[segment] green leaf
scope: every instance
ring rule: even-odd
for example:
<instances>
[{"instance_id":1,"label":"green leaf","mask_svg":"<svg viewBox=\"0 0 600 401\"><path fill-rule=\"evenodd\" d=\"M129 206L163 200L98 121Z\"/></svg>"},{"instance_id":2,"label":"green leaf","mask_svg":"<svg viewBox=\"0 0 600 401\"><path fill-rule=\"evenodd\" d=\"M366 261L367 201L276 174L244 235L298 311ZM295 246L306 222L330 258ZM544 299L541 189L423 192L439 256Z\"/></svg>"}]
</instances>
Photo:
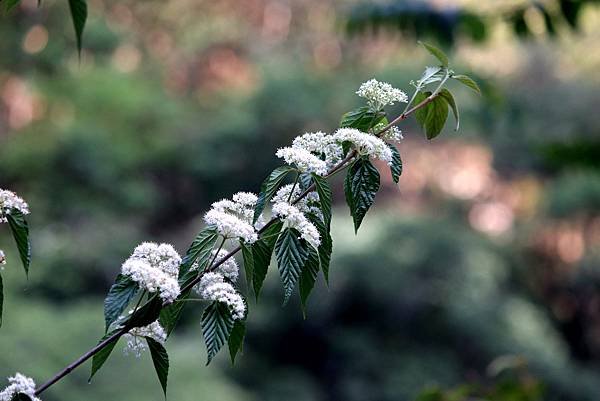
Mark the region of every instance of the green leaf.
<instances>
[{"instance_id":1,"label":"green leaf","mask_svg":"<svg viewBox=\"0 0 600 401\"><path fill-rule=\"evenodd\" d=\"M174 303L167 306L163 308L160 312L159 320L161 324L165 330L168 337L175 328L180 318L184 308L186 304L185 300L191 295L189 290L180 295Z\"/></svg>"},{"instance_id":2,"label":"green leaf","mask_svg":"<svg viewBox=\"0 0 600 401\"><path fill-rule=\"evenodd\" d=\"M387 144L392 153L392 161L390 167L392 178L395 183L398 183L403 169L401 157L399 152L395 146L391 144Z\"/></svg>"},{"instance_id":3,"label":"green leaf","mask_svg":"<svg viewBox=\"0 0 600 401\"><path fill-rule=\"evenodd\" d=\"M481 95L481 91L477 83L472 79L466 75L454 75L451 77L457 80L477 93Z\"/></svg>"},{"instance_id":4,"label":"green leaf","mask_svg":"<svg viewBox=\"0 0 600 401\"><path fill-rule=\"evenodd\" d=\"M208 354L207 365L208 365L221 348L228 340L234 325L234 321L229 310L226 305L218 302L214 302L205 309L201 321L203 335L207 349L207 356Z\"/></svg>"},{"instance_id":5,"label":"green leaf","mask_svg":"<svg viewBox=\"0 0 600 401\"><path fill-rule=\"evenodd\" d=\"M147 342L151 356L157 375L165 396L166 397L169 366L169 361L168 354L164 347L160 343L149 337L145 337Z\"/></svg>"},{"instance_id":6,"label":"green leaf","mask_svg":"<svg viewBox=\"0 0 600 401\"><path fill-rule=\"evenodd\" d=\"M185 255L180 266L179 277L179 282L181 286L183 286L200 271L204 270L207 264L209 263L213 248L219 236L214 226L209 226L200 232L193 241ZM197 260L199 261L198 266L198 271L191 271L191 267Z\"/></svg>"},{"instance_id":7,"label":"green leaf","mask_svg":"<svg viewBox=\"0 0 600 401\"><path fill-rule=\"evenodd\" d=\"M313 179L317 193L319 196L320 202L320 206L326 225L329 226L331 221L332 211L332 192L328 181L324 178L313 173Z\"/></svg>"},{"instance_id":8,"label":"green leaf","mask_svg":"<svg viewBox=\"0 0 600 401\"><path fill-rule=\"evenodd\" d=\"M347 173L344 185L344 189L348 206L349 206L354 223L355 233L358 231L363 219L373 202L376 194L380 186L380 177L377 170L368 159L361 158L354 163L350 168Z\"/></svg>"},{"instance_id":9,"label":"green leaf","mask_svg":"<svg viewBox=\"0 0 600 401\"><path fill-rule=\"evenodd\" d=\"M108 344L97 353L93 356L92 363L91 373L89 377L88 382L90 382L93 377L103 365L106 361L112 352L116 345L118 341L118 339ZM99 342L99 344L115 334L119 330L114 330L104 335Z\"/></svg>"},{"instance_id":10,"label":"green leaf","mask_svg":"<svg viewBox=\"0 0 600 401\"><path fill-rule=\"evenodd\" d=\"M17 247L23 267L27 276L31 260L31 245L29 241L29 231L28 224L23 214L16 210L12 210L10 213L5 215L6 219L7 219L12 233L17 245Z\"/></svg>"},{"instance_id":11,"label":"green leaf","mask_svg":"<svg viewBox=\"0 0 600 401\"><path fill-rule=\"evenodd\" d=\"M426 135L427 139L431 140L438 136L441 132L444 126L447 119L448 113L448 105L443 98L438 96L433 99L428 108L428 112L427 119L425 126Z\"/></svg>"},{"instance_id":12,"label":"green leaf","mask_svg":"<svg viewBox=\"0 0 600 401\"><path fill-rule=\"evenodd\" d=\"M254 274L254 261L253 257L252 246L240 240L240 245L242 252L245 273L247 281L248 288L251 288Z\"/></svg>"},{"instance_id":13,"label":"green leaf","mask_svg":"<svg viewBox=\"0 0 600 401\"><path fill-rule=\"evenodd\" d=\"M312 175L309 173L301 173L299 176L299 181L298 179L300 190L303 191L307 190L312 184L313 183L312 179Z\"/></svg>"},{"instance_id":14,"label":"green leaf","mask_svg":"<svg viewBox=\"0 0 600 401\"><path fill-rule=\"evenodd\" d=\"M82 38L83 32L87 17L87 3L83 0L69 0L69 6L75 32L76 35L78 52L81 53L82 43Z\"/></svg>"},{"instance_id":15,"label":"green leaf","mask_svg":"<svg viewBox=\"0 0 600 401\"><path fill-rule=\"evenodd\" d=\"M270 264L271 258L277 238L277 234L281 231L283 224L280 220L265 229L261 235L261 238L252 245L253 261L254 262L253 287L257 301Z\"/></svg>"},{"instance_id":16,"label":"green leaf","mask_svg":"<svg viewBox=\"0 0 600 401\"><path fill-rule=\"evenodd\" d=\"M126 320L125 326L130 329L130 328L141 327L146 326L152 323L158 319L163 306L162 299L157 295L156 295L143 305L135 312L131 315L127 321Z\"/></svg>"},{"instance_id":17,"label":"green leaf","mask_svg":"<svg viewBox=\"0 0 600 401\"><path fill-rule=\"evenodd\" d=\"M275 169L264 181L261 186L261 190L254 210L254 222L256 222L266 206L267 203L272 197L278 189L285 178L290 172L295 170L289 166L282 166Z\"/></svg>"},{"instance_id":18,"label":"green leaf","mask_svg":"<svg viewBox=\"0 0 600 401\"><path fill-rule=\"evenodd\" d=\"M318 251L309 245L308 248L308 258L300 276L299 287L301 299L301 304L304 317L306 317L306 302L313 288L319 271L319 264L320 264Z\"/></svg>"},{"instance_id":19,"label":"green leaf","mask_svg":"<svg viewBox=\"0 0 600 401\"><path fill-rule=\"evenodd\" d=\"M415 116L418 123L423 127L425 126L427 120L428 108L430 107L430 103L420 108L415 111ZM431 92L418 92L415 98L413 103L415 106L420 104L428 98L431 94Z\"/></svg>"},{"instance_id":20,"label":"green leaf","mask_svg":"<svg viewBox=\"0 0 600 401\"><path fill-rule=\"evenodd\" d=\"M279 237L275 246L275 251L278 264L278 268L284 289L284 298L283 305L287 304L301 273L308 256L307 243L300 238L301 234L295 229L286 227Z\"/></svg>"},{"instance_id":21,"label":"green leaf","mask_svg":"<svg viewBox=\"0 0 600 401\"><path fill-rule=\"evenodd\" d=\"M444 67L448 67L449 63L449 61L447 57L443 51L436 47L427 43L420 41L419 43L425 47L431 54L439 60Z\"/></svg>"},{"instance_id":22,"label":"green leaf","mask_svg":"<svg viewBox=\"0 0 600 401\"><path fill-rule=\"evenodd\" d=\"M445 100L451 108L456 122L456 126L455 130L458 131L460 123L460 120L458 108L454 98L450 91L446 90L448 89L443 88L439 93L439 96Z\"/></svg>"},{"instance_id":23,"label":"green leaf","mask_svg":"<svg viewBox=\"0 0 600 401\"><path fill-rule=\"evenodd\" d=\"M332 238L330 232L330 227L325 225L323 221L317 216L310 214L307 216L312 223L313 223L319 232L321 240L321 244L319 245L318 250L319 258L324 277L327 284L329 284L329 269L331 258L333 243Z\"/></svg>"},{"instance_id":24,"label":"green leaf","mask_svg":"<svg viewBox=\"0 0 600 401\"><path fill-rule=\"evenodd\" d=\"M240 320L236 320L228 340L228 346L230 354L232 366L235 363L235 359L237 354L243 349L243 345L246 329L244 321Z\"/></svg>"},{"instance_id":25,"label":"green leaf","mask_svg":"<svg viewBox=\"0 0 600 401\"><path fill-rule=\"evenodd\" d=\"M348 112L343 115L340 123L340 127L345 128L354 128L364 132L366 132L377 124L385 117L385 113L381 112L376 112L367 106L363 106L352 111Z\"/></svg>"},{"instance_id":26,"label":"green leaf","mask_svg":"<svg viewBox=\"0 0 600 401\"><path fill-rule=\"evenodd\" d=\"M8 13L11 10L17 5L19 4L20 0L7 0L5 7L5 11Z\"/></svg>"},{"instance_id":27,"label":"green leaf","mask_svg":"<svg viewBox=\"0 0 600 401\"><path fill-rule=\"evenodd\" d=\"M109 329L110 325L118 319L133 297L138 293L139 285L129 277L121 274L119 274L116 279L114 284L112 285L104 302L105 332Z\"/></svg>"},{"instance_id":28,"label":"green leaf","mask_svg":"<svg viewBox=\"0 0 600 401\"><path fill-rule=\"evenodd\" d=\"M1 274L0 276L0 328L2 325L3 305L4 296L3 293L3 282Z\"/></svg>"}]
</instances>

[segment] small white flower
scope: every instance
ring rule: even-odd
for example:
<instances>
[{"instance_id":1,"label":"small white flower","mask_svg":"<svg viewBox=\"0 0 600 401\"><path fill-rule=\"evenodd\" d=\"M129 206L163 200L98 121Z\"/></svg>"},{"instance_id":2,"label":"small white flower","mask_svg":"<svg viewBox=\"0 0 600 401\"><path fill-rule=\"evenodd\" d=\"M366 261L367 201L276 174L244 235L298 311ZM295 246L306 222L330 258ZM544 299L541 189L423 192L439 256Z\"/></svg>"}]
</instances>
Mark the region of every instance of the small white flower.
<instances>
[{"instance_id":1,"label":"small white flower","mask_svg":"<svg viewBox=\"0 0 600 401\"><path fill-rule=\"evenodd\" d=\"M205 214L204 219L208 225L214 225L218 233L224 237L230 239L235 238L239 238L250 244L255 242L258 238L258 236L253 225L235 215L214 208Z\"/></svg>"},{"instance_id":2,"label":"small white flower","mask_svg":"<svg viewBox=\"0 0 600 401\"><path fill-rule=\"evenodd\" d=\"M321 176L327 174L327 163L306 149L290 147L279 148L275 155L278 157L284 159L287 164L296 166L301 172L308 173L314 173Z\"/></svg>"},{"instance_id":3,"label":"small white flower","mask_svg":"<svg viewBox=\"0 0 600 401\"><path fill-rule=\"evenodd\" d=\"M303 213L308 213L316 215L322 220L322 213L319 204L319 196L317 192L312 191L293 205ZM302 191L298 186L295 187L293 193L290 198L290 192L292 191L293 185L289 184L281 187L273 197L271 200L272 203L290 203L299 197Z\"/></svg>"},{"instance_id":4,"label":"small white flower","mask_svg":"<svg viewBox=\"0 0 600 401\"><path fill-rule=\"evenodd\" d=\"M408 97L405 92L392 86L388 83L377 81L375 78L361 84L356 94L368 100L369 105L377 110L379 110L385 106L392 105L396 102L401 102L405 103L408 102Z\"/></svg>"},{"instance_id":5,"label":"small white flower","mask_svg":"<svg viewBox=\"0 0 600 401\"><path fill-rule=\"evenodd\" d=\"M153 267L147 262L141 259L133 258L128 258L123 264L121 268L121 273L129 277L134 281L138 283L140 287L152 293L158 292L161 299L166 303L171 303L180 295L180 288L177 279L166 273L158 268Z\"/></svg>"},{"instance_id":6,"label":"small white flower","mask_svg":"<svg viewBox=\"0 0 600 401\"><path fill-rule=\"evenodd\" d=\"M337 164L343 157L342 147L337 142L333 136L320 131L313 133L306 133L293 139L292 147L298 149L303 149L312 153L319 157L324 159L328 169Z\"/></svg>"},{"instance_id":7,"label":"small white flower","mask_svg":"<svg viewBox=\"0 0 600 401\"><path fill-rule=\"evenodd\" d=\"M381 139L372 134L365 133L353 128L340 128L333 134L340 143L347 142L352 143L354 147L360 155L366 155L387 162L389 165L392 161L392 153L387 144Z\"/></svg>"},{"instance_id":8,"label":"small white flower","mask_svg":"<svg viewBox=\"0 0 600 401\"><path fill-rule=\"evenodd\" d=\"M6 263L6 259L5 256L4 251L0 249L0 270L3 270L3 265L7 264Z\"/></svg>"},{"instance_id":9,"label":"small white flower","mask_svg":"<svg viewBox=\"0 0 600 401\"><path fill-rule=\"evenodd\" d=\"M147 350L147 344L144 338L150 338L162 345L165 343L167 336L166 332L159 322L156 321L147 326L134 328L124 335L124 339L126 340L126 346L123 351L126 356L132 353L138 358Z\"/></svg>"},{"instance_id":10,"label":"small white flower","mask_svg":"<svg viewBox=\"0 0 600 401\"><path fill-rule=\"evenodd\" d=\"M236 261L233 257L230 257L215 269L215 272L221 274L232 282L236 282L239 276L239 267ZM216 250L212 251L210 260L214 259L218 261L228 255L229 251L221 249L218 254L216 258L215 258ZM193 263L191 270L197 270L199 265L199 261L198 260Z\"/></svg>"},{"instance_id":11,"label":"small white flower","mask_svg":"<svg viewBox=\"0 0 600 401\"><path fill-rule=\"evenodd\" d=\"M300 232L302 238L316 248L320 245L320 235L317 229L296 206L291 205L286 202L278 202L273 207L273 214L282 218L287 227L294 228Z\"/></svg>"},{"instance_id":12,"label":"small white flower","mask_svg":"<svg viewBox=\"0 0 600 401\"><path fill-rule=\"evenodd\" d=\"M381 135L381 139L382 138L389 141L398 142L404 138L402 134L402 131L395 126L393 126Z\"/></svg>"},{"instance_id":13,"label":"small white flower","mask_svg":"<svg viewBox=\"0 0 600 401\"><path fill-rule=\"evenodd\" d=\"M195 290L202 299L220 302L228 306L234 320L244 319L246 308L245 304L241 296L232 285L226 282L222 274L215 272L210 272L203 275L198 285L194 287Z\"/></svg>"},{"instance_id":14,"label":"small white flower","mask_svg":"<svg viewBox=\"0 0 600 401\"><path fill-rule=\"evenodd\" d=\"M10 214L14 210L18 211L25 215L29 214L29 207L27 203L13 192L12 191L0 189L0 223L7 223L6 215Z\"/></svg>"},{"instance_id":15,"label":"small white flower","mask_svg":"<svg viewBox=\"0 0 600 401\"><path fill-rule=\"evenodd\" d=\"M14 376L8 378L10 385L0 392L0 401L12 401L14 396L20 393L27 395L32 401L40 401L40 399L35 396L35 388L36 386L34 380L17 372Z\"/></svg>"},{"instance_id":16,"label":"small white flower","mask_svg":"<svg viewBox=\"0 0 600 401\"><path fill-rule=\"evenodd\" d=\"M177 278L181 262L181 258L172 245L163 243L161 245L151 242L144 242L135 248L131 258L142 260L146 262L151 266L159 269L171 276Z\"/></svg>"}]
</instances>

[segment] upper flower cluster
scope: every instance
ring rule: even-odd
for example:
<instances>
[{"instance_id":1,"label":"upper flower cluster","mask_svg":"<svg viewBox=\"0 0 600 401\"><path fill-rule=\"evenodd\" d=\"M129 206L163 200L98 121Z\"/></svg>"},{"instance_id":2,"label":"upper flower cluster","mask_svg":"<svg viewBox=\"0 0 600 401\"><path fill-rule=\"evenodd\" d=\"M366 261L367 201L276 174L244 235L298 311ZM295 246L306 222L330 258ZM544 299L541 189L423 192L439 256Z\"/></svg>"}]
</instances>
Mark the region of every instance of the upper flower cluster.
<instances>
[{"instance_id":1,"label":"upper flower cluster","mask_svg":"<svg viewBox=\"0 0 600 401\"><path fill-rule=\"evenodd\" d=\"M399 89L395 88L391 85L389 83L381 82L375 79L370 79L369 81L365 82L361 85L356 93L359 96L365 98L371 107L378 110L388 105L392 105L396 102L401 102L405 103L408 101L408 97L406 93Z\"/></svg>"},{"instance_id":2,"label":"upper flower cluster","mask_svg":"<svg viewBox=\"0 0 600 401\"><path fill-rule=\"evenodd\" d=\"M29 214L29 207L27 203L21 198L12 191L0 189L0 223L7 222L5 215L10 214L15 210L25 215Z\"/></svg>"},{"instance_id":3,"label":"upper flower cluster","mask_svg":"<svg viewBox=\"0 0 600 401\"><path fill-rule=\"evenodd\" d=\"M140 287L152 293L159 292L159 295L165 303L171 303L179 296L180 288L177 280L178 274L178 267L181 262L181 258L172 246L167 244L158 244L145 242L136 247L133 253L122 265L122 274L127 276L140 285Z\"/></svg>"},{"instance_id":4,"label":"upper flower cluster","mask_svg":"<svg viewBox=\"0 0 600 401\"><path fill-rule=\"evenodd\" d=\"M252 224L254 209L257 199L257 195L246 192L240 192L233 195L232 200L226 199L221 200L212 204L212 208L205 214L204 219L207 224L215 226L219 234L228 239L241 239L248 243L254 243L258 238L256 229L261 227L265 223L260 218L256 225Z\"/></svg>"},{"instance_id":5,"label":"upper flower cluster","mask_svg":"<svg viewBox=\"0 0 600 401\"><path fill-rule=\"evenodd\" d=\"M388 164L392 162L392 153L388 145L381 139L374 135L362 132L357 129L351 128L340 128L332 135L340 142L350 142L358 153L361 155L366 155L387 162Z\"/></svg>"},{"instance_id":6,"label":"upper flower cluster","mask_svg":"<svg viewBox=\"0 0 600 401\"><path fill-rule=\"evenodd\" d=\"M124 335L126 342L126 347L124 348L124 352L127 356L130 352L139 358L147 349L145 338L149 338L163 345L165 343L167 336L166 332L162 326L158 321L156 321L147 326L134 328Z\"/></svg>"},{"instance_id":7,"label":"upper flower cluster","mask_svg":"<svg viewBox=\"0 0 600 401\"><path fill-rule=\"evenodd\" d=\"M34 380L17 372L14 376L8 378L10 385L0 392L0 401L12 401L15 395L22 393L26 395L33 401L40 401L40 399L35 396L35 388L36 386Z\"/></svg>"},{"instance_id":8,"label":"upper flower cluster","mask_svg":"<svg viewBox=\"0 0 600 401\"><path fill-rule=\"evenodd\" d=\"M225 277L221 274L217 272L210 272L203 275L200 282L195 288L200 297L206 300L221 302L227 306L231 312L232 316L234 320L239 320L244 318L246 310L246 306L240 294L235 289L232 284L225 281Z\"/></svg>"}]
</instances>

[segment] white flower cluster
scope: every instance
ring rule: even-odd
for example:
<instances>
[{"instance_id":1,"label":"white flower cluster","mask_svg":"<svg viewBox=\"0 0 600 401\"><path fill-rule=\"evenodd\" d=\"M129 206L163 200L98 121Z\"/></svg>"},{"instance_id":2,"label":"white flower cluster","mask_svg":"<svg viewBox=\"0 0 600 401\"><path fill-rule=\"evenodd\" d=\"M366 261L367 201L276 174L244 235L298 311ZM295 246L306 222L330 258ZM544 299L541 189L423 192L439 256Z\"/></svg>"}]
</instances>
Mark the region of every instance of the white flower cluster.
<instances>
[{"instance_id":1,"label":"white flower cluster","mask_svg":"<svg viewBox=\"0 0 600 401\"><path fill-rule=\"evenodd\" d=\"M181 262L181 258L171 245L166 244L144 243L135 248L134 252L123 264L121 270L122 274L127 276L139 284L141 288L153 293L158 291L161 298L165 303L171 303L180 295L180 288L177 280L178 276L178 267Z\"/></svg>"},{"instance_id":2,"label":"white flower cluster","mask_svg":"<svg viewBox=\"0 0 600 401\"><path fill-rule=\"evenodd\" d=\"M297 207L285 202L279 202L273 205L273 214L276 216L281 217L284 223L288 227L293 228L299 231L303 239L310 243L313 247L317 248L320 244L320 235L317 229L312 222L310 222L301 210Z\"/></svg>"},{"instance_id":3,"label":"white flower cluster","mask_svg":"<svg viewBox=\"0 0 600 401\"><path fill-rule=\"evenodd\" d=\"M202 299L220 302L225 304L231 312L234 320L240 320L244 318L246 310L245 304L241 296L230 283L226 282L223 275L217 272L210 272L203 275L199 283L195 288L195 290Z\"/></svg>"},{"instance_id":4,"label":"white flower cluster","mask_svg":"<svg viewBox=\"0 0 600 401\"><path fill-rule=\"evenodd\" d=\"M306 133L293 139L292 148L293 148L306 150L318 156L322 159L324 158L326 165L328 169L337 164L343 157L343 153L342 149L333 136L320 131L315 133Z\"/></svg>"},{"instance_id":5,"label":"white flower cluster","mask_svg":"<svg viewBox=\"0 0 600 401\"><path fill-rule=\"evenodd\" d=\"M384 132L381 136L383 139L394 142L398 142L405 138L402 136L402 131L395 126L392 126L391 128Z\"/></svg>"},{"instance_id":6,"label":"white flower cluster","mask_svg":"<svg viewBox=\"0 0 600 401\"><path fill-rule=\"evenodd\" d=\"M29 208L27 203L21 198L12 191L0 189L0 223L6 223L7 221L5 215L10 214L14 210L18 211L25 215L29 214Z\"/></svg>"},{"instance_id":7,"label":"white flower cluster","mask_svg":"<svg viewBox=\"0 0 600 401\"><path fill-rule=\"evenodd\" d=\"M124 339L126 340L126 346L123 351L126 356L132 353L138 358L147 350L147 346L145 338L150 338L164 346L167 336L166 332L159 322L156 321L147 326L134 328L124 335Z\"/></svg>"},{"instance_id":8,"label":"white flower cluster","mask_svg":"<svg viewBox=\"0 0 600 401\"><path fill-rule=\"evenodd\" d=\"M252 223L254 212L254 207L257 201L257 195L246 192L240 192L233 195L232 200L224 199L212 204L212 208L205 214L204 219L207 224L215 226L219 234L228 239L237 238L241 239L250 244L256 241L258 237L256 230L265 225L262 216L254 227Z\"/></svg>"},{"instance_id":9,"label":"white flower cluster","mask_svg":"<svg viewBox=\"0 0 600 401\"><path fill-rule=\"evenodd\" d=\"M284 159L287 164L294 165L302 172L307 173L314 173L321 176L325 175L328 171L326 162L315 155L306 149L291 147L285 147L277 150L276 155L278 157Z\"/></svg>"},{"instance_id":10,"label":"white flower cluster","mask_svg":"<svg viewBox=\"0 0 600 401\"><path fill-rule=\"evenodd\" d=\"M34 380L17 372L14 376L8 378L10 385L0 392L0 401L12 401L14 396L20 393L27 395L32 401L40 401L40 399L35 396L35 388L36 386Z\"/></svg>"},{"instance_id":11,"label":"white flower cluster","mask_svg":"<svg viewBox=\"0 0 600 401\"><path fill-rule=\"evenodd\" d=\"M395 88L391 85L389 83L381 82L375 79L370 79L369 81L365 82L361 85L356 93L359 96L367 99L369 105L377 110L379 110L385 106L392 105L396 102L401 102L405 103L408 102L408 97L406 93L399 89Z\"/></svg>"},{"instance_id":12,"label":"white flower cluster","mask_svg":"<svg viewBox=\"0 0 600 401\"><path fill-rule=\"evenodd\" d=\"M305 197L301 199L293 205L303 213L313 214L317 216L322 220L322 213L319 204L319 196L317 192L313 191L308 193ZM281 187L270 201L275 204L280 203L289 203L298 198L302 191L299 187L289 184ZM290 195L292 188L294 189L293 193Z\"/></svg>"},{"instance_id":13,"label":"white flower cluster","mask_svg":"<svg viewBox=\"0 0 600 401\"><path fill-rule=\"evenodd\" d=\"M387 144L381 139L373 135L359 131L358 129L350 128L340 128L332 135L340 142L351 142L360 155L366 155L387 162L388 164L392 162L392 153Z\"/></svg>"},{"instance_id":14,"label":"white flower cluster","mask_svg":"<svg viewBox=\"0 0 600 401\"><path fill-rule=\"evenodd\" d=\"M221 274L229 280L233 282L237 281L239 274L239 267L236 261L233 257L230 257L221 264L215 269L215 272ZM218 253L217 257L215 259L216 250L212 250L212 256L211 260L214 259L218 261L228 255L228 251L222 248ZM195 261L191 268L193 270L197 270L199 265L199 261Z\"/></svg>"},{"instance_id":15,"label":"white flower cluster","mask_svg":"<svg viewBox=\"0 0 600 401\"><path fill-rule=\"evenodd\" d=\"M6 259L5 256L4 251L0 249L0 270L3 270L3 265L7 264L6 263Z\"/></svg>"}]
</instances>

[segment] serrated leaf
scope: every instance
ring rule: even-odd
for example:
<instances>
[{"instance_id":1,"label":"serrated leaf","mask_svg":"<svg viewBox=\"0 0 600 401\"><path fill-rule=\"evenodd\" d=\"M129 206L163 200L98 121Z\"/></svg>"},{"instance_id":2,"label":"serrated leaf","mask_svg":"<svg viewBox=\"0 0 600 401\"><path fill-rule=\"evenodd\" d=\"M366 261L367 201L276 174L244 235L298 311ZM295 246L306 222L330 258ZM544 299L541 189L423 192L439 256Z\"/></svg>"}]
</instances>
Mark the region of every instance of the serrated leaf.
<instances>
[{"instance_id":1,"label":"serrated leaf","mask_svg":"<svg viewBox=\"0 0 600 401\"><path fill-rule=\"evenodd\" d=\"M420 41L419 43L425 47L431 54L439 60L444 67L448 67L449 63L449 61L447 57L443 51L436 47L430 44Z\"/></svg>"},{"instance_id":2,"label":"serrated leaf","mask_svg":"<svg viewBox=\"0 0 600 401\"><path fill-rule=\"evenodd\" d=\"M164 394L166 398L169 367L169 361L168 354L165 348L160 343L149 337L146 337L146 339L153 363L156 372Z\"/></svg>"},{"instance_id":3,"label":"serrated leaf","mask_svg":"<svg viewBox=\"0 0 600 401\"><path fill-rule=\"evenodd\" d=\"M105 363L115 347L118 341L118 339L108 344L97 353L93 356L92 363L91 373L88 379L89 383L93 377L103 365ZM99 342L99 344L115 334L119 330L114 330L104 335Z\"/></svg>"},{"instance_id":4,"label":"serrated leaf","mask_svg":"<svg viewBox=\"0 0 600 401\"><path fill-rule=\"evenodd\" d=\"M251 288L254 274L254 261L253 257L252 246L240 240L240 245L242 252L245 273L247 281L248 288Z\"/></svg>"},{"instance_id":5,"label":"serrated leaf","mask_svg":"<svg viewBox=\"0 0 600 401\"><path fill-rule=\"evenodd\" d=\"M2 325L3 307L4 294L3 293L3 280L1 274L0 276L0 328Z\"/></svg>"},{"instance_id":6,"label":"serrated leaf","mask_svg":"<svg viewBox=\"0 0 600 401\"><path fill-rule=\"evenodd\" d=\"M129 277L121 274L119 274L116 279L114 284L111 287L104 302L105 332L109 329L110 325L116 321L123 312L131 300L139 292L139 285Z\"/></svg>"},{"instance_id":7,"label":"serrated leaf","mask_svg":"<svg viewBox=\"0 0 600 401\"><path fill-rule=\"evenodd\" d=\"M346 198L354 222L355 232L356 233L361 224L364 217L374 201L375 196L380 186L380 177L377 170L368 159L361 158L354 163L349 169L346 176L344 187Z\"/></svg>"},{"instance_id":8,"label":"serrated leaf","mask_svg":"<svg viewBox=\"0 0 600 401\"><path fill-rule=\"evenodd\" d=\"M83 32L87 18L87 3L83 0L69 0L69 6L73 24L76 36L78 52L81 53L82 45L82 38Z\"/></svg>"},{"instance_id":9,"label":"serrated leaf","mask_svg":"<svg viewBox=\"0 0 600 401\"><path fill-rule=\"evenodd\" d=\"M317 193L319 197L320 208L323 214L324 220L326 225L329 226L331 221L332 211L332 192L328 181L324 178L313 173L313 179Z\"/></svg>"},{"instance_id":10,"label":"serrated leaf","mask_svg":"<svg viewBox=\"0 0 600 401\"><path fill-rule=\"evenodd\" d=\"M458 131L460 125L460 121L459 112L457 105L453 96L450 91L446 90L448 89L443 88L439 93L439 96L445 100L448 104L453 112L454 117L456 122L456 126L455 130Z\"/></svg>"},{"instance_id":11,"label":"serrated leaf","mask_svg":"<svg viewBox=\"0 0 600 401\"><path fill-rule=\"evenodd\" d=\"M214 302L205 309L201 321L203 335L207 349L207 366L214 357L228 340L234 325L234 321L227 306L218 302Z\"/></svg>"},{"instance_id":12,"label":"serrated leaf","mask_svg":"<svg viewBox=\"0 0 600 401\"><path fill-rule=\"evenodd\" d=\"M200 271L204 270L206 266L209 262L212 251L219 236L214 226L209 226L200 232L196 237L190 246L185 255L180 266L179 273L179 282L181 286L183 286ZM191 266L198 260L198 271L191 271Z\"/></svg>"},{"instance_id":13,"label":"serrated leaf","mask_svg":"<svg viewBox=\"0 0 600 401\"><path fill-rule=\"evenodd\" d=\"M385 117L385 113L372 110L369 106L362 106L343 115L340 123L340 127L345 128L354 128L364 132L366 132L377 124Z\"/></svg>"},{"instance_id":14,"label":"serrated leaf","mask_svg":"<svg viewBox=\"0 0 600 401\"><path fill-rule=\"evenodd\" d=\"M415 111L415 117L418 123L423 127L425 126L427 120L428 110L430 103L420 108ZM413 104L416 106L420 104L428 98L431 94L431 92L418 92L415 97Z\"/></svg>"},{"instance_id":15,"label":"serrated leaf","mask_svg":"<svg viewBox=\"0 0 600 401\"><path fill-rule=\"evenodd\" d=\"M230 354L232 366L235 363L235 359L237 354L243 349L243 345L246 329L244 321L240 320L236 320L228 340L228 346Z\"/></svg>"},{"instance_id":16,"label":"serrated leaf","mask_svg":"<svg viewBox=\"0 0 600 401\"><path fill-rule=\"evenodd\" d=\"M263 181L254 212L254 223L256 222L266 206L267 203L272 197L278 189L288 173L295 170L289 166L282 166L277 168Z\"/></svg>"},{"instance_id":17,"label":"serrated leaf","mask_svg":"<svg viewBox=\"0 0 600 401\"><path fill-rule=\"evenodd\" d=\"M448 114L448 105L444 99L438 96L434 98L432 102L429 104L428 111L427 120L425 124L426 137L430 140L438 136L441 132L446 122Z\"/></svg>"},{"instance_id":18,"label":"serrated leaf","mask_svg":"<svg viewBox=\"0 0 600 401\"><path fill-rule=\"evenodd\" d=\"M10 213L5 215L16 243L17 247L23 267L27 275L28 275L31 258L31 245L29 239L29 227L24 215L20 212L16 210L12 210Z\"/></svg>"},{"instance_id":19,"label":"serrated leaf","mask_svg":"<svg viewBox=\"0 0 600 401\"><path fill-rule=\"evenodd\" d=\"M308 251L306 242L300 238L300 233L295 228L285 228L279 237L275 246L275 256L277 259L277 266L283 287L284 296L283 297L283 305L287 304L299 278L307 258L308 258Z\"/></svg>"},{"instance_id":20,"label":"serrated leaf","mask_svg":"<svg viewBox=\"0 0 600 401\"><path fill-rule=\"evenodd\" d=\"M481 91L477 83L472 79L466 75L453 75L452 77L479 94L481 94Z\"/></svg>"},{"instance_id":21,"label":"serrated leaf","mask_svg":"<svg viewBox=\"0 0 600 401\"><path fill-rule=\"evenodd\" d=\"M270 264L271 258L277 238L277 234L281 231L283 224L280 220L265 229L261 234L261 238L252 245L254 267L253 282L253 287L257 301Z\"/></svg>"},{"instance_id":22,"label":"serrated leaf","mask_svg":"<svg viewBox=\"0 0 600 401\"><path fill-rule=\"evenodd\" d=\"M152 323L158 319L163 306L162 299L156 295L143 305L132 314L130 316L125 323L126 328L130 328L141 327L146 326Z\"/></svg>"},{"instance_id":23,"label":"serrated leaf","mask_svg":"<svg viewBox=\"0 0 600 401\"><path fill-rule=\"evenodd\" d=\"M309 173L301 173L299 176L298 182L300 190L303 191L307 190L312 184L313 183L312 179L312 175Z\"/></svg>"},{"instance_id":24,"label":"serrated leaf","mask_svg":"<svg viewBox=\"0 0 600 401\"><path fill-rule=\"evenodd\" d=\"M399 152L395 146L391 144L387 144L392 153L392 159L390 167L392 178L395 183L398 183L401 175L403 167L401 157Z\"/></svg>"},{"instance_id":25,"label":"serrated leaf","mask_svg":"<svg viewBox=\"0 0 600 401\"><path fill-rule=\"evenodd\" d=\"M184 308L186 304L185 300L191 295L189 290L180 295L176 301L172 304L165 307L160 311L159 319L160 323L166 331L167 336L169 336L175 328L180 318Z\"/></svg>"},{"instance_id":26,"label":"serrated leaf","mask_svg":"<svg viewBox=\"0 0 600 401\"><path fill-rule=\"evenodd\" d=\"M330 232L330 227L325 225L323 221L317 216L310 214L307 216L312 223L313 223L319 232L321 240L321 242L318 248L318 251L320 263L326 283L329 284L329 268L331 259L333 242Z\"/></svg>"},{"instance_id":27,"label":"serrated leaf","mask_svg":"<svg viewBox=\"0 0 600 401\"><path fill-rule=\"evenodd\" d=\"M299 287L301 300L301 304L304 317L306 317L306 302L314 286L319 270L320 263L318 251L313 247L309 245L308 248L308 257L304 267L300 276Z\"/></svg>"}]
</instances>

